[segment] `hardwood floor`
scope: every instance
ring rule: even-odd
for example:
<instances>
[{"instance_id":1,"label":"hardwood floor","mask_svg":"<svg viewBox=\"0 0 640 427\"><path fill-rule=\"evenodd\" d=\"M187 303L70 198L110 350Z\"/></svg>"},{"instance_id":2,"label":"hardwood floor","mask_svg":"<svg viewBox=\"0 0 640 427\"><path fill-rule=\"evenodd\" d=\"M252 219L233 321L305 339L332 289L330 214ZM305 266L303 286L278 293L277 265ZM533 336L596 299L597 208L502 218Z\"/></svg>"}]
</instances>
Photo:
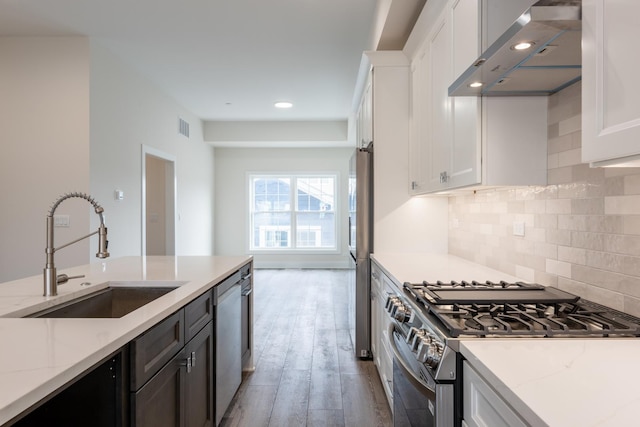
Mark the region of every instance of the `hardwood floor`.
<instances>
[{"instance_id":1,"label":"hardwood floor","mask_svg":"<svg viewBox=\"0 0 640 427\"><path fill-rule=\"evenodd\" d=\"M364 361L355 357L348 329L347 306L347 290L348 272L344 270L254 270L254 306L255 372L247 375L223 419L221 426L269 426L273 427L292 426L343 426L348 427L391 426L391 416L387 401L373 362L369 360Z\"/></svg>"}]
</instances>

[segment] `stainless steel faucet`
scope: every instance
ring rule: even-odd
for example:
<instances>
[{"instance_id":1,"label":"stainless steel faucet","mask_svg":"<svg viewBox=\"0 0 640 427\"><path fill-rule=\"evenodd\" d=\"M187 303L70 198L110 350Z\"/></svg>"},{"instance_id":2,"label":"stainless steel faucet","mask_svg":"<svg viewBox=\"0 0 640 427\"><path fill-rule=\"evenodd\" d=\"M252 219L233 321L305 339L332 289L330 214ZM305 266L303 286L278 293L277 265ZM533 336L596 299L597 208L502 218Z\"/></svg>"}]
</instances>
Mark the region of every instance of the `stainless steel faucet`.
<instances>
[{"instance_id":1,"label":"stainless steel faucet","mask_svg":"<svg viewBox=\"0 0 640 427\"><path fill-rule=\"evenodd\" d=\"M54 263L54 252L78 242L95 234L98 234L99 242L99 247L96 257L101 258L105 258L109 257L108 250L107 229L104 224L103 209L92 197L84 193L76 192L72 192L62 196L55 201L48 213L46 220L47 237L46 254L46 265L44 269L44 296L53 296L57 295L57 284L66 282L70 277L65 274L57 275ZM56 248L54 248L54 213L58 206L65 200L71 198L81 198L87 200L94 208L100 219L100 225L97 231L84 236Z\"/></svg>"}]
</instances>

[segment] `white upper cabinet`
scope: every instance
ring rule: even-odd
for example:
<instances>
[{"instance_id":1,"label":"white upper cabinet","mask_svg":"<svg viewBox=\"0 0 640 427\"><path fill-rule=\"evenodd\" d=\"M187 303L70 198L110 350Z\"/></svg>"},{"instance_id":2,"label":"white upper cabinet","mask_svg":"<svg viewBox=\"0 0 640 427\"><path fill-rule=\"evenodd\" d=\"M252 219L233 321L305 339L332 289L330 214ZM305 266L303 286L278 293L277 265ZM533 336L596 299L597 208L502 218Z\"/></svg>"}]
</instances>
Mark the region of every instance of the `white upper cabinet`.
<instances>
[{"instance_id":1,"label":"white upper cabinet","mask_svg":"<svg viewBox=\"0 0 640 427\"><path fill-rule=\"evenodd\" d=\"M417 194L476 184L480 182L480 159L479 154L480 128L480 99L474 97L456 98L448 96L448 87L459 72L463 71L477 56L479 48L477 39L478 23L478 10L475 2L457 0L446 5L439 14L411 66L411 93L410 192Z\"/></svg>"},{"instance_id":2,"label":"white upper cabinet","mask_svg":"<svg viewBox=\"0 0 640 427\"><path fill-rule=\"evenodd\" d=\"M447 191L460 188L474 188L478 186L546 185L547 101L546 97L510 97L506 98L450 97L447 91L452 82L476 60L487 43L491 42L492 35L482 34L483 23L491 22L494 27L499 26L497 17L490 18L486 15L490 10L482 0L431 0L427 2L405 49L411 60L410 137L410 162L409 191L414 195ZM506 29L529 5L524 3L521 10L517 10L505 18L504 10L500 8L502 24Z\"/></svg>"},{"instance_id":3,"label":"white upper cabinet","mask_svg":"<svg viewBox=\"0 0 640 427\"><path fill-rule=\"evenodd\" d=\"M622 166L640 166L640 88L638 84L637 69L640 62L637 56L637 38L640 34L640 27L637 20L640 13L640 2L625 0L582 0L582 37L583 71L582 98L582 161L597 166L617 165Z\"/></svg>"},{"instance_id":4,"label":"white upper cabinet","mask_svg":"<svg viewBox=\"0 0 640 427\"><path fill-rule=\"evenodd\" d=\"M368 72L357 116L357 144L359 148L366 148L373 140L373 110L372 87L372 83L371 72Z\"/></svg>"}]
</instances>

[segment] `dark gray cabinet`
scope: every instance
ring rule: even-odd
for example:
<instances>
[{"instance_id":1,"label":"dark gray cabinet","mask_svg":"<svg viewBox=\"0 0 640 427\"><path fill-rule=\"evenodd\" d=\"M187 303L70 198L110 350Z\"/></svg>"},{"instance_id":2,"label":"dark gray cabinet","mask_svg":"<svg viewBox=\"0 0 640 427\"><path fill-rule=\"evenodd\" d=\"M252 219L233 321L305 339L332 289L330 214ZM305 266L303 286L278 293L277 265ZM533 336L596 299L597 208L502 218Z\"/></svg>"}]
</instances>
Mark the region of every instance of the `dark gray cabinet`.
<instances>
[{"instance_id":1,"label":"dark gray cabinet","mask_svg":"<svg viewBox=\"0 0 640 427\"><path fill-rule=\"evenodd\" d=\"M184 310L179 310L134 340L130 344L131 366L131 390L136 391L141 387L184 347L185 342L184 333Z\"/></svg>"},{"instance_id":2,"label":"dark gray cabinet","mask_svg":"<svg viewBox=\"0 0 640 427\"><path fill-rule=\"evenodd\" d=\"M185 414L185 425L189 427L213 427L214 423L214 377L213 364L214 356L213 333L213 323L209 321L209 324L202 330L189 342L185 348L187 355L191 355L191 370L187 369L187 377L185 383L184 394L185 400L184 405L186 409Z\"/></svg>"},{"instance_id":3,"label":"dark gray cabinet","mask_svg":"<svg viewBox=\"0 0 640 427\"><path fill-rule=\"evenodd\" d=\"M138 427L184 427L184 403L185 397L183 391L186 375L183 368L184 349L162 367L157 374L137 391L133 393L131 401L132 425Z\"/></svg>"},{"instance_id":4,"label":"dark gray cabinet","mask_svg":"<svg viewBox=\"0 0 640 427\"><path fill-rule=\"evenodd\" d=\"M213 293L210 290L191 302L185 307L185 340L188 341L192 339L213 317Z\"/></svg>"},{"instance_id":5,"label":"dark gray cabinet","mask_svg":"<svg viewBox=\"0 0 640 427\"><path fill-rule=\"evenodd\" d=\"M128 377L126 348L116 353L88 371L73 382L54 394L49 396L26 413L9 422L4 426L25 427L55 426L76 427L86 426L99 427L122 427L128 425L127 391L128 387L127 376Z\"/></svg>"},{"instance_id":6,"label":"dark gray cabinet","mask_svg":"<svg viewBox=\"0 0 640 427\"><path fill-rule=\"evenodd\" d=\"M213 427L214 395L213 306L212 291L208 291L130 343L131 377L131 423L133 427Z\"/></svg>"}]
</instances>

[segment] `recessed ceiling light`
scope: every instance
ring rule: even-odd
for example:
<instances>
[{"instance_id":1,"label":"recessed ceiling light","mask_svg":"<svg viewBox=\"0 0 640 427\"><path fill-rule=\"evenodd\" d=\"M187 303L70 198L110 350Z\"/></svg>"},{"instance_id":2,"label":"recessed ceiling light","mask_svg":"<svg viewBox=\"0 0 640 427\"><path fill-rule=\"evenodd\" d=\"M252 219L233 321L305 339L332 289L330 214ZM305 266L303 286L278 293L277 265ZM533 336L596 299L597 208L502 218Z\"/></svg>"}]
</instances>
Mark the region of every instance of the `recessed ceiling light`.
<instances>
[{"instance_id":1,"label":"recessed ceiling light","mask_svg":"<svg viewBox=\"0 0 640 427\"><path fill-rule=\"evenodd\" d=\"M278 102L274 103L274 106L277 108L285 109L290 108L294 105L290 102L280 101L282 102Z\"/></svg>"},{"instance_id":2,"label":"recessed ceiling light","mask_svg":"<svg viewBox=\"0 0 640 427\"><path fill-rule=\"evenodd\" d=\"M512 46L512 49L517 50L524 50L528 49L534 45L536 43L532 42L524 41L526 42L521 42Z\"/></svg>"},{"instance_id":3,"label":"recessed ceiling light","mask_svg":"<svg viewBox=\"0 0 640 427\"><path fill-rule=\"evenodd\" d=\"M483 86L483 83L481 82L473 82L469 84L469 87L473 88L477 88Z\"/></svg>"}]
</instances>

